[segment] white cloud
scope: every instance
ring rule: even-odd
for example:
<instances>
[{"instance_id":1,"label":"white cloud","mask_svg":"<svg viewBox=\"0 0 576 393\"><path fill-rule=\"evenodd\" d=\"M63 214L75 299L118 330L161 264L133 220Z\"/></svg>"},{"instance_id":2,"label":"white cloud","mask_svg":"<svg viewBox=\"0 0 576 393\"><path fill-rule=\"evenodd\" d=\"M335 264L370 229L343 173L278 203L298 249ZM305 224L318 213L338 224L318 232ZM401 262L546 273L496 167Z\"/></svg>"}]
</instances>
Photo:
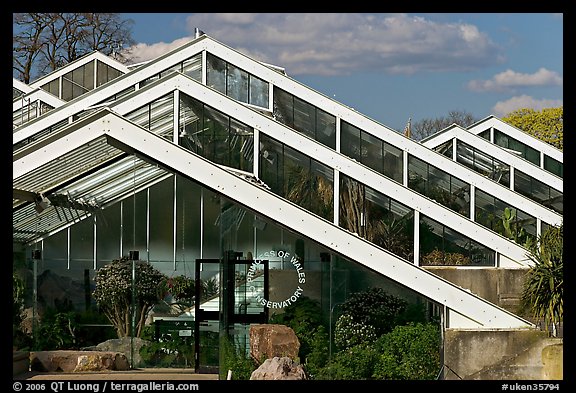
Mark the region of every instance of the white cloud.
<instances>
[{"instance_id":1,"label":"white cloud","mask_svg":"<svg viewBox=\"0 0 576 393\"><path fill-rule=\"evenodd\" d=\"M402 14L380 14L334 13L326 14L286 13L235 14L203 13L189 15L185 21L192 37L194 29L198 28L215 39L245 54L262 61L284 67L289 75L315 74L320 75L343 75L363 71L412 74L421 71L457 71L477 69L497 63L502 59L500 48L490 40L489 36L473 25L465 23L438 23L421 17ZM138 45L132 51L142 59L161 51L176 47L176 42L168 44Z\"/></svg>"},{"instance_id":2,"label":"white cloud","mask_svg":"<svg viewBox=\"0 0 576 393\"><path fill-rule=\"evenodd\" d=\"M541 99L539 100L527 95L522 95L513 97L505 101L500 101L493 106L492 112L497 116L505 116L514 111L519 109L528 108L539 111L545 108L555 108L563 105L563 100Z\"/></svg>"},{"instance_id":3,"label":"white cloud","mask_svg":"<svg viewBox=\"0 0 576 393\"><path fill-rule=\"evenodd\" d=\"M563 78L555 72L548 70L545 68L541 68L533 74L528 74L516 72L510 69L495 75L491 80L473 80L468 83L468 88L473 91L481 92L486 91L502 91L520 87L562 85L563 83Z\"/></svg>"},{"instance_id":4,"label":"white cloud","mask_svg":"<svg viewBox=\"0 0 576 393\"><path fill-rule=\"evenodd\" d=\"M153 59L170 51L176 48L185 44L195 37L184 37L176 40L170 43L166 43L162 42L149 45L141 43L129 48L130 53L129 56L131 59L130 63L132 64L142 62Z\"/></svg>"}]
</instances>

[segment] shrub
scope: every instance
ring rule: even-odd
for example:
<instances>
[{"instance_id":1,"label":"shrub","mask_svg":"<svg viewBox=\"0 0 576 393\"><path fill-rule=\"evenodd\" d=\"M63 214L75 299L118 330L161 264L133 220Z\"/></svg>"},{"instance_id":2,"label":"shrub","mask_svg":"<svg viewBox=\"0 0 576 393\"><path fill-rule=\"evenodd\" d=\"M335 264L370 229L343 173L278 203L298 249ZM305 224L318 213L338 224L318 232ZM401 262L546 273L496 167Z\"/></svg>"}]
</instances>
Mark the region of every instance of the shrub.
<instances>
[{"instance_id":1,"label":"shrub","mask_svg":"<svg viewBox=\"0 0 576 393\"><path fill-rule=\"evenodd\" d=\"M395 327L393 331L379 338L375 344L379 355L376 360L373 375L374 379L395 380L429 380L436 379L440 368L440 336L439 325L432 323L409 323L408 325Z\"/></svg>"}]
</instances>

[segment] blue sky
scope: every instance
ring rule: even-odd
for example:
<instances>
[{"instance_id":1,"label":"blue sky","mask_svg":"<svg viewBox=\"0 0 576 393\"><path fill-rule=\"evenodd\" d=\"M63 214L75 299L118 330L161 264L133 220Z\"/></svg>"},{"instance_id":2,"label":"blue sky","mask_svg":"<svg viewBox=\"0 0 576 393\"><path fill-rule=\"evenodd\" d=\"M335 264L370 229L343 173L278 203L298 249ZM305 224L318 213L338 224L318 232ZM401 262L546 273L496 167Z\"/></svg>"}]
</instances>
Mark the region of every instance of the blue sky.
<instances>
[{"instance_id":1,"label":"blue sky","mask_svg":"<svg viewBox=\"0 0 576 393\"><path fill-rule=\"evenodd\" d=\"M137 43L131 52L140 61L145 61L179 46L193 38L196 27L211 37L258 60L283 67L289 76L326 95L398 131L402 131L410 117L413 122L447 116L452 111L467 112L479 119L492 115L502 117L519 108L541 109L563 105L563 13L455 13L389 14L335 13L331 14L281 13L231 14L217 13L186 14L182 13L124 13L121 18L133 20L132 34Z\"/></svg>"}]
</instances>

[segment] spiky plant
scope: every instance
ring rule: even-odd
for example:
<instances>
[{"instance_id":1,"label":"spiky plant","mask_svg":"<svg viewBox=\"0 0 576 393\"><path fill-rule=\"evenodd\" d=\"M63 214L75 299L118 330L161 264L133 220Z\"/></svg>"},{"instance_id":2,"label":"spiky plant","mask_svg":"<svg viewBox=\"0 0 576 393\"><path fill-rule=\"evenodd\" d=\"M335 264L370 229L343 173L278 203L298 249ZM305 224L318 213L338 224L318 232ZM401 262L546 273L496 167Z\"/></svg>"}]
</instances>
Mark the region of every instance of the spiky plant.
<instances>
[{"instance_id":1,"label":"spiky plant","mask_svg":"<svg viewBox=\"0 0 576 393\"><path fill-rule=\"evenodd\" d=\"M543 322L551 335L556 336L559 323L563 320L563 225L556 227L551 227L541 235L538 242L531 248L528 256L534 264L528 271L522 294L522 300L523 304L539 322Z\"/></svg>"}]
</instances>

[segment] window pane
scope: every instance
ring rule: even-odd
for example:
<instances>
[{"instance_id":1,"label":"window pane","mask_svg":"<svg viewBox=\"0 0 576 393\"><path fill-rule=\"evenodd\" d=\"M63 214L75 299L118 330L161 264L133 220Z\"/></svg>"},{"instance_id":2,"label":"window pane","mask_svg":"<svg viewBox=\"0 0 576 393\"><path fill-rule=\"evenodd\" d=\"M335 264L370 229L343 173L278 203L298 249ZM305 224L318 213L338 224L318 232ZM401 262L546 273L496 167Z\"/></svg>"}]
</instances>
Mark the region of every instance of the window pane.
<instances>
[{"instance_id":1,"label":"window pane","mask_svg":"<svg viewBox=\"0 0 576 393\"><path fill-rule=\"evenodd\" d=\"M250 104L266 108L270 107L269 106L269 84L263 80L252 75L249 75L249 102Z\"/></svg>"},{"instance_id":2,"label":"window pane","mask_svg":"<svg viewBox=\"0 0 576 393\"><path fill-rule=\"evenodd\" d=\"M227 85L226 94L230 97L239 101L247 103L248 101L248 73L228 63L227 78Z\"/></svg>"},{"instance_id":3,"label":"window pane","mask_svg":"<svg viewBox=\"0 0 576 393\"><path fill-rule=\"evenodd\" d=\"M208 86L226 95L226 62L214 56L207 52L207 86Z\"/></svg>"},{"instance_id":4,"label":"window pane","mask_svg":"<svg viewBox=\"0 0 576 393\"><path fill-rule=\"evenodd\" d=\"M360 149L361 145L361 130L358 128L344 121L341 121L341 134L340 151L347 156L361 163L361 153Z\"/></svg>"},{"instance_id":5,"label":"window pane","mask_svg":"<svg viewBox=\"0 0 576 393\"><path fill-rule=\"evenodd\" d=\"M200 53L187 60L183 61L182 71L183 73L200 82L202 81L202 54Z\"/></svg>"},{"instance_id":6,"label":"window pane","mask_svg":"<svg viewBox=\"0 0 576 393\"><path fill-rule=\"evenodd\" d=\"M327 146L335 150L336 144L336 117L324 111L317 108L316 137L318 141Z\"/></svg>"}]
</instances>

